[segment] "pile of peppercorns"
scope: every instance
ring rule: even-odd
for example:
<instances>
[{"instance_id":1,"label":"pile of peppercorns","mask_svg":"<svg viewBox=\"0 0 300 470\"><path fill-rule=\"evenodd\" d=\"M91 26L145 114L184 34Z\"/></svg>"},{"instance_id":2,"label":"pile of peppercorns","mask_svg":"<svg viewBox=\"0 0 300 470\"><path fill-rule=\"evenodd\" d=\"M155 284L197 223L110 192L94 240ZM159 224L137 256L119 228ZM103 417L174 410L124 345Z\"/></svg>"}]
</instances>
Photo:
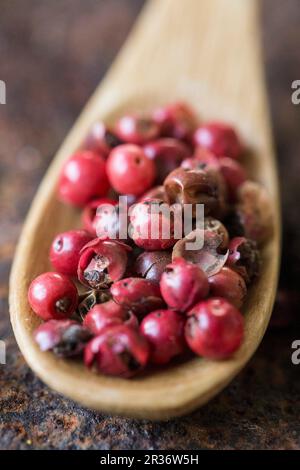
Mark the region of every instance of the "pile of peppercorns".
<instances>
[{"instance_id":1,"label":"pile of peppercorns","mask_svg":"<svg viewBox=\"0 0 300 470\"><path fill-rule=\"evenodd\" d=\"M259 273L260 260L258 246L269 236L272 224L272 217L268 195L263 187L249 179L241 163L244 151L238 136L231 126L218 122L199 123L194 111L184 103L175 103L155 110L152 115L129 115L122 117L112 129L101 122L94 123L81 149L71 156L62 169L58 186L58 197L65 203L82 208L82 230L73 230L58 234L53 241L50 250L50 260L55 271L42 274L33 280L29 288L29 302L33 310L44 322L34 332L35 339L42 351L52 351L60 357L84 356L85 365L106 374L130 378L150 364L166 364L175 357L189 352L206 358L223 359L233 354L241 345L244 330L243 317L239 310L245 299L248 286ZM157 237L141 237L142 229L150 234L152 214L151 206L163 204L192 204L192 219L198 204L204 204L204 243L201 249L189 250L186 245L196 234L196 229L179 239L174 236L175 227L171 225L171 233L166 239L160 231ZM120 218L116 217L119 195L127 195L127 203L133 208L129 218L133 229L131 238L121 236ZM96 236L103 227L115 228L115 239ZM107 203L117 209L112 212L98 210Z\"/></svg>"}]
</instances>

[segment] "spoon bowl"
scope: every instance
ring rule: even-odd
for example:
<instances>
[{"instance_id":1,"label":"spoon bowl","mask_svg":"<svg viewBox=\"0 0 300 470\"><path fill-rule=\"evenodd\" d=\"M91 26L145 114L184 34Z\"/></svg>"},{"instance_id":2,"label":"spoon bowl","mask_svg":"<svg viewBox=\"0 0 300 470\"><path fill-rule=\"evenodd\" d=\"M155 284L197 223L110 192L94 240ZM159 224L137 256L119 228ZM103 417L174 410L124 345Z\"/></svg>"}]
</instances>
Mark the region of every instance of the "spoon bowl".
<instances>
[{"instance_id":1,"label":"spoon bowl","mask_svg":"<svg viewBox=\"0 0 300 470\"><path fill-rule=\"evenodd\" d=\"M52 388L85 406L106 412L140 418L165 419L187 413L207 402L226 386L248 361L257 348L267 327L272 310L276 290L280 253L280 225L278 187L260 49L257 5L254 0L184 0L152 0L147 4L126 44L108 74L87 105L53 161L36 195L24 226L16 253L10 280L10 307L12 324L18 344L28 364L42 380ZM179 100L187 101L198 111L201 119L225 120L237 128L245 144L251 151L244 161L252 178L264 184L272 197L274 216L274 228L272 236L262 249L263 262L261 275L249 291L246 304L243 309L245 316L245 339L240 349L228 360L218 362L196 358L128 380L93 374L77 361L59 359L52 354L40 352L31 335L39 320L30 308L27 299L27 292L30 282L39 274L50 269L48 253L52 239L59 232L80 226L79 211L62 205L56 198L56 186L62 163L80 146L92 123L101 118L108 123L124 112L149 109L165 103Z\"/></svg>"}]
</instances>

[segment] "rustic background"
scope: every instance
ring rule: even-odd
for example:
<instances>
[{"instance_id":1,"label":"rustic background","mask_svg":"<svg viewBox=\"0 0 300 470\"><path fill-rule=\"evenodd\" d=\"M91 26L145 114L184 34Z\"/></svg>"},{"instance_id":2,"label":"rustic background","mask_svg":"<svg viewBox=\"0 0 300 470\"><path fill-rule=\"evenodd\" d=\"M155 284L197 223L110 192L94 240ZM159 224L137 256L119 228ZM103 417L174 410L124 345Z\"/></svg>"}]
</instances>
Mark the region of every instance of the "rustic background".
<instances>
[{"instance_id":1,"label":"rustic background","mask_svg":"<svg viewBox=\"0 0 300 470\"><path fill-rule=\"evenodd\" d=\"M298 0L285 0L283 8L282 0L262 0L262 17L266 68L280 172L282 192L284 242L281 280L273 321L260 348L248 366L223 393L202 409L189 416L164 423L141 422L106 416L84 409L52 392L38 380L25 364L17 348L9 322L7 296L10 267L21 226L35 191L52 157L86 101L105 72L124 40L144 0L55 0L48 2L33 0L2 0L0 6L0 78L7 83L7 104L0 107L0 338L5 340L7 345L7 364L0 366L0 449L128 449L132 448L153 449L300 449L300 393L299 376L300 368L291 364L291 341L300 337L299 322L300 228L299 214L300 200L300 141L298 136L300 127L300 108L291 104L291 81L300 78L300 58L299 54L300 34L300 9Z\"/></svg>"}]
</instances>

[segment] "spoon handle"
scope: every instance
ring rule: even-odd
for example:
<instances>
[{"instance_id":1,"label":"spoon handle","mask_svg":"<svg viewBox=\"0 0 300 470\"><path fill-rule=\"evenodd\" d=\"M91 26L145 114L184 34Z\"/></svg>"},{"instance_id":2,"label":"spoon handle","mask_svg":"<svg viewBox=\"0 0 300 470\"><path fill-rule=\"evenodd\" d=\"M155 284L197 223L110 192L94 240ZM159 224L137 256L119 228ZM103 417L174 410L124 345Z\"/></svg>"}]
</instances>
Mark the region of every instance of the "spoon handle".
<instances>
[{"instance_id":1,"label":"spoon handle","mask_svg":"<svg viewBox=\"0 0 300 470\"><path fill-rule=\"evenodd\" d=\"M113 85L131 95L159 90L163 90L164 97L171 99L175 96L185 98L193 93L195 101L209 108L212 115L228 118L228 103L222 98L226 96L234 109L232 115L246 106L255 112L262 105L263 81L258 15L258 5L256 0L150 0L141 14L132 32L106 79L110 90Z\"/></svg>"},{"instance_id":2,"label":"spoon handle","mask_svg":"<svg viewBox=\"0 0 300 470\"><path fill-rule=\"evenodd\" d=\"M245 139L253 142L253 135L264 135L262 142L266 142L265 135L270 135L268 109L264 82L259 27L259 10L257 0L149 0L143 10L129 37L109 72L94 95L88 106L90 123L98 118L99 103L101 107L101 114L109 114L117 108L120 112L131 107L139 107L139 103L143 102L143 109L152 106L155 100L164 103L175 99L191 101L200 111L205 110L205 117L223 119L237 125ZM269 153L272 148L268 145L264 150ZM261 147L262 143L258 141L257 148Z\"/></svg>"}]
</instances>

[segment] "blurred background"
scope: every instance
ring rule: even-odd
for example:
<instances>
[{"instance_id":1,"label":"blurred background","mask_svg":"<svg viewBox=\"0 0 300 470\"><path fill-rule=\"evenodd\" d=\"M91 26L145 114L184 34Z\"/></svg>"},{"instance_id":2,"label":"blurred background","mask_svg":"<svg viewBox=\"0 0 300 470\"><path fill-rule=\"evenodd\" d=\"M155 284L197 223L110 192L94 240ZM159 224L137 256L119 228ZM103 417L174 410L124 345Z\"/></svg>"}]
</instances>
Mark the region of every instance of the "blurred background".
<instances>
[{"instance_id":1,"label":"blurred background","mask_svg":"<svg viewBox=\"0 0 300 470\"><path fill-rule=\"evenodd\" d=\"M292 82L300 78L300 8L298 0L261 0L264 55L282 195L283 227L283 258L278 297L271 324L260 348L246 368L227 389L205 407L189 416L164 423L153 423L106 416L84 409L52 392L38 380L25 364L15 342L9 322L7 297L9 272L17 240L26 214L38 185L55 152L122 45L144 1L140 0L53 0L47 3L36 0L0 0L0 79L7 83L7 105L0 105L0 338L7 343L7 365L0 365L0 449L224 449L300 449L300 388L299 377L300 367L291 363L292 341L300 338L299 317L300 288L300 215L300 107L291 103Z\"/></svg>"}]
</instances>

